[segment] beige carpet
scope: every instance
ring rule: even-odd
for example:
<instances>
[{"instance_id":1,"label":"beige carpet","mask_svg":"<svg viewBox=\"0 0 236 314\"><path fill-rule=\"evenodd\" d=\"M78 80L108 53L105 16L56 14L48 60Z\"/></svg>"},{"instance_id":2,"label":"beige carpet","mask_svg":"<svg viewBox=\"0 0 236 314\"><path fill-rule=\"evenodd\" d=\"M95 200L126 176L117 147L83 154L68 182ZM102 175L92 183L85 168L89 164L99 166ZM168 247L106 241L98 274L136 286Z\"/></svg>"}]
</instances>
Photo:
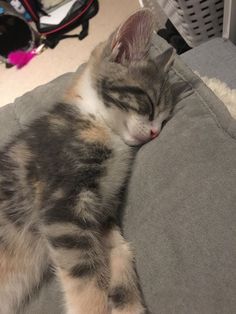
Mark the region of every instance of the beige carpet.
<instances>
[{"instance_id":1,"label":"beige carpet","mask_svg":"<svg viewBox=\"0 0 236 314\"><path fill-rule=\"evenodd\" d=\"M99 42L107 38L108 36L120 23L123 20L140 7L138 0L100 0L100 9L98 15L93 18L90 23L90 33L88 37L82 41L75 39L68 39L61 41L55 49L48 49L39 56L35 57L29 64L20 70L14 68L6 69L4 65L0 63L0 106L13 102L15 98L20 96L38 86L48 82L60 75L67 72L75 71L80 64L86 61L93 47ZM74 33L79 33L78 29L74 31Z\"/></svg>"}]
</instances>

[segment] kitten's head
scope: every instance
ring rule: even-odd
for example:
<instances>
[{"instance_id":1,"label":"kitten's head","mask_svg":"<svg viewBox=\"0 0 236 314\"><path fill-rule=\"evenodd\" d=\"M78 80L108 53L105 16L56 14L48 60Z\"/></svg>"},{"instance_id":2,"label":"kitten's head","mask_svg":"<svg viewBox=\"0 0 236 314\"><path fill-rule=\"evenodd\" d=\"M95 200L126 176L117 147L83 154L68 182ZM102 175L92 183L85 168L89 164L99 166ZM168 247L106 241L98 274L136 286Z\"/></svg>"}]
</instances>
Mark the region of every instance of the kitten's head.
<instances>
[{"instance_id":1,"label":"kitten's head","mask_svg":"<svg viewBox=\"0 0 236 314\"><path fill-rule=\"evenodd\" d=\"M139 145L148 141L158 136L161 130L162 124L170 115L173 108L173 104L168 81L168 72L173 62L174 57L173 48L169 49L154 59L150 58L149 53L154 24L152 13L148 10L140 10L127 19L111 36L107 42L99 45L93 52L89 63L91 67L92 83L100 99L104 105L101 114L110 128L122 138L128 145Z\"/></svg>"}]
</instances>

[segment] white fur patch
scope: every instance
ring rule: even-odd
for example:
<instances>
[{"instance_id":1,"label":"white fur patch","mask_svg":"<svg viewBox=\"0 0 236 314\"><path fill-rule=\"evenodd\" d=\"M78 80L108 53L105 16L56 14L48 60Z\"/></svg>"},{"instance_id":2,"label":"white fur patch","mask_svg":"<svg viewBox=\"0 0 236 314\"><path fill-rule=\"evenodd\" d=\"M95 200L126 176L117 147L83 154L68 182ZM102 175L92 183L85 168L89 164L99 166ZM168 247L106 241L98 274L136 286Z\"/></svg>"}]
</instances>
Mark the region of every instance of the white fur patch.
<instances>
[{"instance_id":1,"label":"white fur patch","mask_svg":"<svg viewBox=\"0 0 236 314\"><path fill-rule=\"evenodd\" d=\"M92 82L89 65L87 66L82 75L78 83L78 86L75 86L75 92L78 88L78 92L82 99L78 99L77 98L76 103L79 107L83 115L84 114L92 114L96 116L96 117L100 117L104 114L105 114L106 109L103 103L99 98L95 90L92 86Z\"/></svg>"}]
</instances>

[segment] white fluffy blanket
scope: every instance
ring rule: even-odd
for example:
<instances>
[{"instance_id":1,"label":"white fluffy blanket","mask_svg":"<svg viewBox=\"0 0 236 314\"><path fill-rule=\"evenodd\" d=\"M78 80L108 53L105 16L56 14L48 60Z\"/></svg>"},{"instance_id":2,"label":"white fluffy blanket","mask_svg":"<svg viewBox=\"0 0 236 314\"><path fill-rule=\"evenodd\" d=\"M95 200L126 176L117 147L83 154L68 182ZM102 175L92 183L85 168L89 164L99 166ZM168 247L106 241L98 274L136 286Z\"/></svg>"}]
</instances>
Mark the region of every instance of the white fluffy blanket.
<instances>
[{"instance_id":1,"label":"white fluffy blanket","mask_svg":"<svg viewBox=\"0 0 236 314\"><path fill-rule=\"evenodd\" d=\"M196 71L196 73L203 81L215 94L225 105L235 120L236 118L236 89L231 89L223 82L215 78L211 78L205 77L207 76L201 77Z\"/></svg>"}]
</instances>

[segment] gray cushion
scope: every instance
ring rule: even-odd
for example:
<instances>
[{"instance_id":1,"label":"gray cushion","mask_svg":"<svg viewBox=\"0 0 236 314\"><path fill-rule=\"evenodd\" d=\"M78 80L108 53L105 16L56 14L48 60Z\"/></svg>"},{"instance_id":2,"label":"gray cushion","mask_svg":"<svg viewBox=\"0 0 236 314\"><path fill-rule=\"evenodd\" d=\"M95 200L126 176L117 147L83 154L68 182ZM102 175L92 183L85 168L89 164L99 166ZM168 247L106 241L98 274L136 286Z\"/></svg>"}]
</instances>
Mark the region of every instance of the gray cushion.
<instances>
[{"instance_id":1,"label":"gray cushion","mask_svg":"<svg viewBox=\"0 0 236 314\"><path fill-rule=\"evenodd\" d=\"M17 133L23 128L29 124L33 120L42 115L48 110L52 107L55 101L59 100L63 91L68 85L73 77L73 73L68 73L61 76L45 85L37 87L32 91L27 93L23 96L16 99L14 103L5 106L0 108L0 126L1 130L0 135L0 148L6 143Z\"/></svg>"},{"instance_id":2,"label":"gray cushion","mask_svg":"<svg viewBox=\"0 0 236 314\"><path fill-rule=\"evenodd\" d=\"M181 55L181 57L187 65L188 64L194 71L198 71L201 76L215 77L224 82L231 88L236 89L236 75L235 71L236 59L236 46L234 45L228 40L221 38L215 38Z\"/></svg>"},{"instance_id":3,"label":"gray cushion","mask_svg":"<svg viewBox=\"0 0 236 314\"><path fill-rule=\"evenodd\" d=\"M172 313L179 314L234 314L236 307L236 265L236 251L235 247L236 233L236 195L235 191L236 179L236 121L232 119L223 104L198 80L198 85L194 74L177 58L175 65L175 74L190 83L194 82L194 92L178 104L174 117L167 124L157 139L142 147L138 154L130 183L126 209L125 232L128 239L134 243L137 254L137 266L148 305L153 313L168 314Z\"/></svg>"},{"instance_id":4,"label":"gray cushion","mask_svg":"<svg viewBox=\"0 0 236 314\"><path fill-rule=\"evenodd\" d=\"M236 302L235 292L236 288L236 252L235 248L236 232L235 188L236 180L236 124L223 105L191 71L178 57L172 75L173 80L185 80L192 88L192 93L183 99L176 108L174 116L166 125L158 138L142 147L138 153L128 190L124 228L125 234L136 250L137 266L147 303L153 314L196 314L235 314ZM48 85L41 87L19 99L12 105L5 107L0 112L1 138L2 144L37 116L52 106L54 98L67 83L72 75L66 75ZM51 296L54 291L48 285L49 297L42 296L44 305L34 302L23 314L38 313L60 314L56 300ZM165 48L165 44L160 38L155 37L152 53L157 53Z\"/></svg>"}]
</instances>

